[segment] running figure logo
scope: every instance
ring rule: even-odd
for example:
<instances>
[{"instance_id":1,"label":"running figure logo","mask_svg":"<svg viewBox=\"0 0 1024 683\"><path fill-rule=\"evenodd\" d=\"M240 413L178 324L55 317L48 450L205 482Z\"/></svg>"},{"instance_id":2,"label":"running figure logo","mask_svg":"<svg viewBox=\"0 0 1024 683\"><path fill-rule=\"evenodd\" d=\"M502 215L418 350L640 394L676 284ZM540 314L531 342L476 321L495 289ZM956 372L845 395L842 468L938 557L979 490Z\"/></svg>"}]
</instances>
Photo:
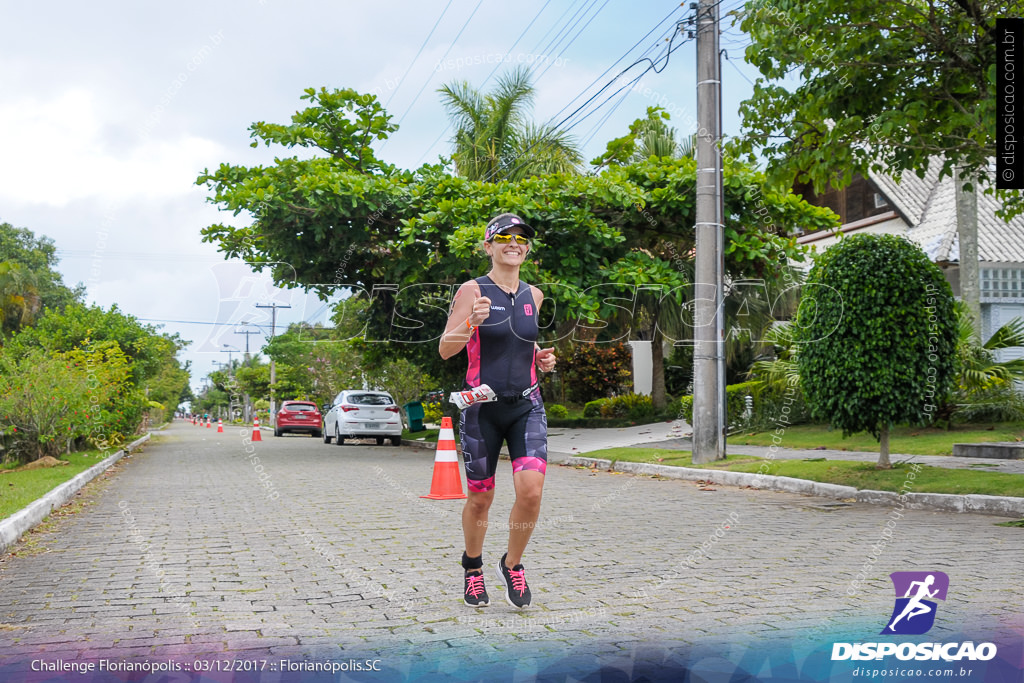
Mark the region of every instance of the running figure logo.
<instances>
[{"instance_id":1,"label":"running figure logo","mask_svg":"<svg viewBox=\"0 0 1024 683\"><path fill-rule=\"evenodd\" d=\"M930 630L934 624L937 604L931 599L946 600L949 583L949 577L944 573L937 570L927 572L895 572L890 575L897 596L893 612L887 625L880 634L920 635Z\"/></svg>"}]
</instances>

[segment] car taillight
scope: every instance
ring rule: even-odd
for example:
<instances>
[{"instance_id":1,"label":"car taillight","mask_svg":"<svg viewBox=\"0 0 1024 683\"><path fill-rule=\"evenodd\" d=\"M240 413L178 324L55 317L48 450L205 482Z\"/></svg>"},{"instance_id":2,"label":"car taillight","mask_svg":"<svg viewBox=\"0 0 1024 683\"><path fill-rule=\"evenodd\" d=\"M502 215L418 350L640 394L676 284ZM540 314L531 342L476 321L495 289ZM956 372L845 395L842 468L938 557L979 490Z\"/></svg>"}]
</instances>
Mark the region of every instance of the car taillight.
<instances>
[{"instance_id":1,"label":"car taillight","mask_svg":"<svg viewBox=\"0 0 1024 683\"><path fill-rule=\"evenodd\" d=\"M348 412L360 409L356 406L345 405L341 406L341 411Z\"/></svg>"},{"instance_id":2,"label":"car taillight","mask_svg":"<svg viewBox=\"0 0 1024 683\"><path fill-rule=\"evenodd\" d=\"M391 412L398 413L400 409L396 406L387 406L385 409L386 411Z\"/></svg>"}]
</instances>

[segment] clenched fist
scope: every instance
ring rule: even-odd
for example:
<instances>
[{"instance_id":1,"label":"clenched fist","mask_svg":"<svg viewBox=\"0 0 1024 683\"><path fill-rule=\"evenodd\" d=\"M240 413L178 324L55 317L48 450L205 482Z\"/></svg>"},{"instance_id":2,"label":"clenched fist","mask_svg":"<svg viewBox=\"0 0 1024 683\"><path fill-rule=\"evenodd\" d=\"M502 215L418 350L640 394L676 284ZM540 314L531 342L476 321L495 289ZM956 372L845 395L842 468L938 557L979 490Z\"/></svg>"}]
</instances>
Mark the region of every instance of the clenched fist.
<instances>
[{"instance_id":1,"label":"clenched fist","mask_svg":"<svg viewBox=\"0 0 1024 683\"><path fill-rule=\"evenodd\" d=\"M551 372L554 368L557 360L554 354L554 349L550 348L546 349L537 350L536 357L536 364L539 369L544 372Z\"/></svg>"},{"instance_id":2,"label":"clenched fist","mask_svg":"<svg viewBox=\"0 0 1024 683\"><path fill-rule=\"evenodd\" d=\"M472 312L469 317L469 324L475 327L478 326L488 318L490 314L490 310L491 300L487 297L477 297L474 302Z\"/></svg>"}]
</instances>

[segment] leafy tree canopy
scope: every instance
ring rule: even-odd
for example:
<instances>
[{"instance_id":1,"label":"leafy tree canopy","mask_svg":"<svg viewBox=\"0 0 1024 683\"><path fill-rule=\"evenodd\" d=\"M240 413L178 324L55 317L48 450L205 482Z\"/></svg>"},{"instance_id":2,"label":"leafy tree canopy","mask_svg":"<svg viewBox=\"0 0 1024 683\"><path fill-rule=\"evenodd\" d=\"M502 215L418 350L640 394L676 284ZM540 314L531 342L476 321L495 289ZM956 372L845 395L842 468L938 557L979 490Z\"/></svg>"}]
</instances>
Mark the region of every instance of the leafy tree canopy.
<instances>
[{"instance_id":1,"label":"leafy tree canopy","mask_svg":"<svg viewBox=\"0 0 1024 683\"><path fill-rule=\"evenodd\" d=\"M830 183L837 187L848 185L855 173L865 174L867 168L899 174L910 169L923 177L931 157L942 157L944 174L950 174L956 164L983 181L991 177L990 163L995 156L995 20L1009 11L1005 0L897 0L881 3L849 2L845 0L754 0L739 13L741 28L752 38L745 57L761 71L752 96L740 108L747 130L746 151L759 151L768 161L773 183L791 188L794 181L812 182L819 193ZM1023 210L1019 193L1000 193L1014 212ZM801 85L789 88L781 81L796 75Z\"/></svg>"},{"instance_id":2,"label":"leafy tree canopy","mask_svg":"<svg viewBox=\"0 0 1024 683\"><path fill-rule=\"evenodd\" d=\"M522 277L542 287L552 305L545 307L547 340L562 334L560 323L591 322L616 310L599 288L615 273L637 272L636 259L647 260L646 272L681 272L676 263L691 260L694 246L695 161L687 158L650 158L637 163L611 166L596 176L557 173L512 181L488 182L451 176L441 165L425 165L415 171L401 170L374 159L362 141L383 138L392 126L374 96L345 91L306 92L316 105L299 114L291 127L277 128L262 123L252 126L254 138L287 146L315 146L328 135L323 126L343 119L348 123L332 127L332 156L308 159L280 158L271 166L244 167L226 164L198 176L197 183L209 187L212 202L234 213L248 212L253 221L246 227L215 224L203 229L204 240L218 244L224 253L270 269L277 285L306 287L327 296L346 286L369 303L363 335L367 342L396 341L385 352L423 359L429 372L440 380L446 375L436 367L436 344L455 285L486 270L487 264L479 246L486 222L499 212L514 211L539 230L533 253ZM784 262L803 259L803 251L789 235L798 226L806 230L835 227L837 218L827 209L812 207L791 194L767 191L764 176L753 167L730 158L725 168L726 268L732 276L772 277ZM663 284L679 305L683 302L683 291L674 280Z\"/></svg>"}]
</instances>

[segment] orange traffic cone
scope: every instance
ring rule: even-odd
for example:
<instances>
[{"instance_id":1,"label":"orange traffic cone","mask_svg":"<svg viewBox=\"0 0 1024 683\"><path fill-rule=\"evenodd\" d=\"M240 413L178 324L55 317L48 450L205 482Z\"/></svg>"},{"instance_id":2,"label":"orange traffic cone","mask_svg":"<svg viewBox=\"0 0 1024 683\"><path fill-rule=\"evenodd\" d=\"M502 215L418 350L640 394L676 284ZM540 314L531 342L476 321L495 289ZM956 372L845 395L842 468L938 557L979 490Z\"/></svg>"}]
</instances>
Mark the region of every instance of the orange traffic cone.
<instances>
[{"instance_id":1,"label":"orange traffic cone","mask_svg":"<svg viewBox=\"0 0 1024 683\"><path fill-rule=\"evenodd\" d=\"M210 418L207 418L206 423L206 428L211 428L211 422Z\"/></svg>"},{"instance_id":2,"label":"orange traffic cone","mask_svg":"<svg viewBox=\"0 0 1024 683\"><path fill-rule=\"evenodd\" d=\"M252 436L251 441L262 441L261 433L259 425L258 416L254 420L253 432Z\"/></svg>"},{"instance_id":3,"label":"orange traffic cone","mask_svg":"<svg viewBox=\"0 0 1024 683\"><path fill-rule=\"evenodd\" d=\"M437 447L430 494L420 497L437 500L462 499L468 497L463 492L458 459L451 418L443 416Z\"/></svg>"},{"instance_id":4,"label":"orange traffic cone","mask_svg":"<svg viewBox=\"0 0 1024 683\"><path fill-rule=\"evenodd\" d=\"M223 428L222 419L218 419L218 427L217 431L218 433L222 433L224 432Z\"/></svg>"}]
</instances>

